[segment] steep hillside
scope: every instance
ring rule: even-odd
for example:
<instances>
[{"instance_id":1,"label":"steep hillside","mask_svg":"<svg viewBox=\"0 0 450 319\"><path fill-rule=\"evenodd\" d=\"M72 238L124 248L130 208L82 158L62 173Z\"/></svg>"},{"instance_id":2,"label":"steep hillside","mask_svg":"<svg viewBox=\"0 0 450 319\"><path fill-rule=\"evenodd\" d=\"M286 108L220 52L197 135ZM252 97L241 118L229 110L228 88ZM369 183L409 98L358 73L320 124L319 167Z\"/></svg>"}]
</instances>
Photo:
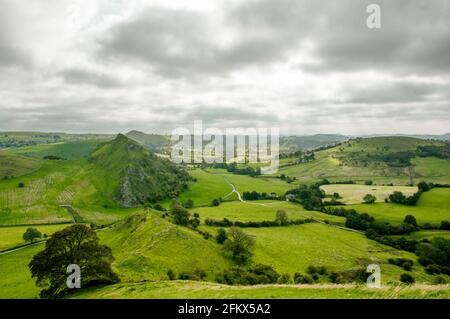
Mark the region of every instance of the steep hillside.
<instances>
[{"instance_id":1,"label":"steep hillside","mask_svg":"<svg viewBox=\"0 0 450 319\"><path fill-rule=\"evenodd\" d=\"M221 246L210 240L206 240L200 235L188 228L177 226L151 212L141 212L132 215L116 224L112 228L99 233L102 242L112 248L115 261L113 265L120 275L123 281L158 280L167 280L167 272L170 268L177 273L184 272L192 272L198 269L205 270L210 280L214 279L214 274L230 266L230 262L221 254Z\"/></svg>"},{"instance_id":2,"label":"steep hillside","mask_svg":"<svg viewBox=\"0 0 450 319\"><path fill-rule=\"evenodd\" d=\"M164 152L168 148L170 144L170 140L168 136L155 134L148 134L138 131L134 130L127 133L126 136L131 139L141 144L145 147L152 151L157 152Z\"/></svg>"},{"instance_id":3,"label":"steep hillside","mask_svg":"<svg viewBox=\"0 0 450 319\"><path fill-rule=\"evenodd\" d=\"M95 175L101 179L107 194L111 196L123 207L135 207L143 204L147 202L152 202L169 198L175 197L184 190L187 189L187 182L191 179L187 172L165 159L160 158L150 151L145 150L143 146L121 134L119 134L114 141L103 144L90 155L90 162L94 165Z\"/></svg>"},{"instance_id":4,"label":"steep hillside","mask_svg":"<svg viewBox=\"0 0 450 319\"><path fill-rule=\"evenodd\" d=\"M321 147L336 144L348 140L347 136L336 134L315 134L317 135L305 136L286 136L280 138L280 146L281 150L286 151L294 151L308 149L313 149Z\"/></svg>"}]
</instances>

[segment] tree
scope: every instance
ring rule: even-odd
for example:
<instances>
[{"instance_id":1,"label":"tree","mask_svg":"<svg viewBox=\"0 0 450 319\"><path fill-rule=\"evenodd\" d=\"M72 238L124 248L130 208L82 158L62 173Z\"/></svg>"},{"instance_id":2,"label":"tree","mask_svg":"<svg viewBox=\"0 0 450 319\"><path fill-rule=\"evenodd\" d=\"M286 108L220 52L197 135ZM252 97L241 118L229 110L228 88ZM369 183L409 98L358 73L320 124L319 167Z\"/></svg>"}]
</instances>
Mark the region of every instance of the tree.
<instances>
[{"instance_id":1,"label":"tree","mask_svg":"<svg viewBox=\"0 0 450 319\"><path fill-rule=\"evenodd\" d=\"M228 236L226 230L222 228L219 228L218 231L216 238L217 243L222 244L228 239Z\"/></svg>"},{"instance_id":2,"label":"tree","mask_svg":"<svg viewBox=\"0 0 450 319\"><path fill-rule=\"evenodd\" d=\"M188 199L184 204L184 207L190 209L188 208L192 208L194 207L194 203L192 199Z\"/></svg>"},{"instance_id":3,"label":"tree","mask_svg":"<svg viewBox=\"0 0 450 319\"><path fill-rule=\"evenodd\" d=\"M375 203L375 202L377 198L374 196L370 194L366 194L363 199L365 204L371 204Z\"/></svg>"},{"instance_id":4,"label":"tree","mask_svg":"<svg viewBox=\"0 0 450 319\"><path fill-rule=\"evenodd\" d=\"M419 191L426 192L430 190L431 188L429 184L424 181L420 182L419 182L417 186L419 190Z\"/></svg>"},{"instance_id":5,"label":"tree","mask_svg":"<svg viewBox=\"0 0 450 319\"><path fill-rule=\"evenodd\" d=\"M107 246L99 244L99 240L94 230L82 224L76 224L55 233L52 236L46 243L45 249L34 256L29 264L32 278L36 278L36 285L44 288L40 293L40 297L45 298L55 298L67 292L67 287L66 282L68 275L66 272L67 267L72 264L79 265L81 272L81 278L83 286L87 286L95 284L115 283L119 281L118 276L112 271L111 266L112 261L114 260L111 249Z\"/></svg>"},{"instance_id":6,"label":"tree","mask_svg":"<svg viewBox=\"0 0 450 319\"><path fill-rule=\"evenodd\" d=\"M279 224L284 226L285 225L288 223L288 218L287 213L283 210L277 210L276 215L276 222L280 223Z\"/></svg>"},{"instance_id":7,"label":"tree","mask_svg":"<svg viewBox=\"0 0 450 319\"><path fill-rule=\"evenodd\" d=\"M190 213L183 207L179 205L177 205L172 208L170 212L173 218L174 223L176 224L185 226L189 224L190 220L189 222Z\"/></svg>"},{"instance_id":8,"label":"tree","mask_svg":"<svg viewBox=\"0 0 450 319\"><path fill-rule=\"evenodd\" d=\"M26 241L33 242L35 239L42 238L42 236L41 232L34 228L27 228L27 229L23 235L23 239Z\"/></svg>"},{"instance_id":9,"label":"tree","mask_svg":"<svg viewBox=\"0 0 450 319\"><path fill-rule=\"evenodd\" d=\"M232 227L228 232L228 238L224 243L224 249L231 253L232 259L240 265L244 264L249 261L252 255L251 249L253 248L254 244L254 238L245 233L238 228Z\"/></svg>"},{"instance_id":10,"label":"tree","mask_svg":"<svg viewBox=\"0 0 450 319\"><path fill-rule=\"evenodd\" d=\"M25 183L23 182L19 182L18 185L19 188L24 188L25 187Z\"/></svg>"},{"instance_id":11,"label":"tree","mask_svg":"<svg viewBox=\"0 0 450 319\"><path fill-rule=\"evenodd\" d=\"M371 180L366 180L365 183L365 185L373 185L373 181Z\"/></svg>"},{"instance_id":12,"label":"tree","mask_svg":"<svg viewBox=\"0 0 450 319\"><path fill-rule=\"evenodd\" d=\"M406 224L412 225L416 227L417 227L417 223L416 218L412 215L406 215L403 222Z\"/></svg>"},{"instance_id":13,"label":"tree","mask_svg":"<svg viewBox=\"0 0 450 319\"><path fill-rule=\"evenodd\" d=\"M212 204L212 206L219 206L220 204L220 200L218 199L213 199Z\"/></svg>"}]
</instances>

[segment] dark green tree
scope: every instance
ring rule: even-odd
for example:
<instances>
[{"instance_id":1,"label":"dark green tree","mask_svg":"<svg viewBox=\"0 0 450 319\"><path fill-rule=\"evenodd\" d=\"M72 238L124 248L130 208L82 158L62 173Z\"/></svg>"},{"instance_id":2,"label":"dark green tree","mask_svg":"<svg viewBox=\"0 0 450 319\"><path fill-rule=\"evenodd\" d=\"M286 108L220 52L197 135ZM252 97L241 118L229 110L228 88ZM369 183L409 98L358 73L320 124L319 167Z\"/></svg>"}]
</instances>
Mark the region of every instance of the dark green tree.
<instances>
[{"instance_id":1,"label":"dark green tree","mask_svg":"<svg viewBox=\"0 0 450 319\"><path fill-rule=\"evenodd\" d=\"M277 222L281 225L286 225L288 222L288 218L287 213L283 210L277 210L276 215L276 222Z\"/></svg>"},{"instance_id":2,"label":"dark green tree","mask_svg":"<svg viewBox=\"0 0 450 319\"><path fill-rule=\"evenodd\" d=\"M363 199L364 201L364 203L369 204L375 203L376 199L376 197L375 196L370 194L366 194Z\"/></svg>"},{"instance_id":3,"label":"dark green tree","mask_svg":"<svg viewBox=\"0 0 450 319\"><path fill-rule=\"evenodd\" d=\"M189 221L190 214L185 208L180 205L177 205L172 208L170 212L173 218L174 223L176 224L185 226L189 224L190 220Z\"/></svg>"},{"instance_id":4,"label":"dark green tree","mask_svg":"<svg viewBox=\"0 0 450 319\"><path fill-rule=\"evenodd\" d=\"M100 245L95 231L84 225L80 224L76 224L55 233L52 236L46 243L45 249L34 256L29 264L32 278L36 278L36 284L44 289L40 293L40 298L55 298L62 295L68 291L66 283L69 274L66 272L69 265L74 264L79 265L81 272L81 280L82 286L88 286L96 284L112 283L119 282L119 277L111 270L111 264L114 259L110 248L104 245Z\"/></svg>"},{"instance_id":5,"label":"dark green tree","mask_svg":"<svg viewBox=\"0 0 450 319\"><path fill-rule=\"evenodd\" d=\"M222 228L219 228L217 234L216 239L217 243L222 244L227 240L228 236L226 230Z\"/></svg>"},{"instance_id":6,"label":"dark green tree","mask_svg":"<svg viewBox=\"0 0 450 319\"><path fill-rule=\"evenodd\" d=\"M23 239L26 241L33 242L35 239L42 238L42 236L41 232L34 228L27 228L27 229L23 235Z\"/></svg>"},{"instance_id":7,"label":"dark green tree","mask_svg":"<svg viewBox=\"0 0 450 319\"><path fill-rule=\"evenodd\" d=\"M416 218L412 215L406 215L403 222L406 224L412 225L416 227L417 227L417 223Z\"/></svg>"}]
</instances>

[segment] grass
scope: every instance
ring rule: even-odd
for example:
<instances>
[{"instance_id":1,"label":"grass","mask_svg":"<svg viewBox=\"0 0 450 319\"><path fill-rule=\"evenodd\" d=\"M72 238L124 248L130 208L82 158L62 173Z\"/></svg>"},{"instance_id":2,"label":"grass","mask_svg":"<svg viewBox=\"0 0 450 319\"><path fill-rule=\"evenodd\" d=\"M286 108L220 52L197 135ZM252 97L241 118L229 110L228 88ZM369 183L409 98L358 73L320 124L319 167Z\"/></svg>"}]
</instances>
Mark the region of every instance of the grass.
<instances>
[{"instance_id":1,"label":"grass","mask_svg":"<svg viewBox=\"0 0 450 319\"><path fill-rule=\"evenodd\" d=\"M14 153L30 157L42 159L43 157L51 155L56 156L68 160L80 159L87 156L98 147L99 144L107 140L108 139L90 139L88 140L47 144L44 144L33 146L24 147L13 150Z\"/></svg>"},{"instance_id":2,"label":"grass","mask_svg":"<svg viewBox=\"0 0 450 319\"><path fill-rule=\"evenodd\" d=\"M276 215L276 210L282 210L286 211L289 219L302 219L310 217L322 220L328 220L337 223L345 223L345 219L342 217L329 215L314 211L307 211L301 205L289 202L281 201L274 201L267 200L263 201L250 201L242 202L238 201L230 202L226 202L217 207L200 207L192 209L191 212L199 213L201 219L203 222L206 218L217 219L227 218L233 221L253 221L274 220Z\"/></svg>"},{"instance_id":3,"label":"grass","mask_svg":"<svg viewBox=\"0 0 450 319\"><path fill-rule=\"evenodd\" d=\"M415 240L420 241L426 239L431 240L436 237L440 237L445 238L450 240L450 231L440 230L420 230L422 231L417 231L406 235L402 235L392 236L390 236L395 238L395 237L399 238L400 237L404 237L411 240Z\"/></svg>"},{"instance_id":4,"label":"grass","mask_svg":"<svg viewBox=\"0 0 450 319\"><path fill-rule=\"evenodd\" d=\"M31 261L32 257L44 248L44 244L38 244L38 245L27 247L11 253L0 255L0 299L9 298L37 298L40 288L35 285L35 280L31 279L31 274L28 268L28 263Z\"/></svg>"},{"instance_id":5,"label":"grass","mask_svg":"<svg viewBox=\"0 0 450 319\"><path fill-rule=\"evenodd\" d=\"M422 194L416 206L410 206L388 203L362 204L345 206L348 208L353 208L360 212L365 212L374 217L378 220L397 224L402 222L405 216L409 214L415 216L419 225L430 223L438 226L442 220L450 220L450 189L446 188L436 188Z\"/></svg>"},{"instance_id":6,"label":"grass","mask_svg":"<svg viewBox=\"0 0 450 319\"><path fill-rule=\"evenodd\" d=\"M0 251L20 245L27 243L23 240L22 236L28 227L29 226L18 226L14 227L0 227ZM42 235L46 234L50 236L55 232L60 230L68 226L67 224L61 224L59 225L37 225L32 227L40 231Z\"/></svg>"},{"instance_id":7,"label":"grass","mask_svg":"<svg viewBox=\"0 0 450 319\"><path fill-rule=\"evenodd\" d=\"M205 282L181 281L165 281L159 282L128 284L119 284L98 288L92 288L78 292L67 297L81 299L104 298L113 299L122 298L145 299L196 299L200 298L207 299L271 299L275 298L330 299L421 299L436 298L446 299L450 298L450 285L430 286L419 285L405 286L389 286L378 289L370 289L364 286L350 285L282 285L238 286L230 286Z\"/></svg>"},{"instance_id":8,"label":"grass","mask_svg":"<svg viewBox=\"0 0 450 319\"><path fill-rule=\"evenodd\" d=\"M122 280L127 281L152 280L168 280L167 272L170 268L177 273L184 272L191 272L197 269L205 270L210 280L214 279L214 274L230 266L230 261L223 256L219 245L212 240L206 240L199 234L189 229L177 226L154 214L155 213L141 213L134 215L120 222L111 229L104 230L98 233L102 243L112 248L113 254L116 259L112 267L119 273Z\"/></svg>"},{"instance_id":9,"label":"grass","mask_svg":"<svg viewBox=\"0 0 450 319\"><path fill-rule=\"evenodd\" d=\"M379 186L373 185L369 186L365 185L349 184L332 184L320 186L322 190L323 189L327 195L331 195L336 192L343 198L338 200L346 204L355 204L362 203L365 195L368 194L374 195L377 199L376 202L384 202L384 199L389 197L394 191L399 191L408 196L413 194L418 191L417 187L403 186Z\"/></svg>"},{"instance_id":10,"label":"grass","mask_svg":"<svg viewBox=\"0 0 450 319\"><path fill-rule=\"evenodd\" d=\"M0 180L7 177L15 177L25 175L30 173L40 168L40 162L36 160L17 155L15 155L5 151L0 151Z\"/></svg>"}]
</instances>

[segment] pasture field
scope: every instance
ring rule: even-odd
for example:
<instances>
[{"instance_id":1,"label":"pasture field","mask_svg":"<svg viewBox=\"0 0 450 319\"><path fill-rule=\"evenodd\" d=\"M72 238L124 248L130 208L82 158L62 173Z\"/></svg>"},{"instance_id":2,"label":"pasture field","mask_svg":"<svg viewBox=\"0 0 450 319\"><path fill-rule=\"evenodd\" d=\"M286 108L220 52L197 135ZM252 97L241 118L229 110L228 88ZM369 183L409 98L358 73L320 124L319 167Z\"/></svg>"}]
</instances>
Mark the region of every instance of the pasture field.
<instances>
[{"instance_id":1,"label":"pasture field","mask_svg":"<svg viewBox=\"0 0 450 319\"><path fill-rule=\"evenodd\" d=\"M413 168L417 176L416 178L419 182L420 178L421 178L427 181L432 181L435 183L441 183L445 184L450 182L450 160L446 159L441 159L433 157L423 158L417 157L412 160Z\"/></svg>"},{"instance_id":2,"label":"pasture field","mask_svg":"<svg viewBox=\"0 0 450 319\"><path fill-rule=\"evenodd\" d=\"M320 189L323 189L327 195L331 195L336 192L343 198L338 200L346 204L356 204L363 203L363 199L366 194L370 194L375 196L377 198L376 202L384 202L384 199L389 197L394 191L399 191L408 196L412 195L418 191L417 187L403 186L381 186L373 185L343 184L331 184L327 185L322 185Z\"/></svg>"},{"instance_id":3,"label":"pasture field","mask_svg":"<svg viewBox=\"0 0 450 319\"><path fill-rule=\"evenodd\" d=\"M24 147L12 150L16 154L41 159L46 156L52 155L57 156L63 159L67 160L71 160L80 159L87 156L98 147L99 144L110 139L90 139L88 140L47 144L44 144L33 146Z\"/></svg>"},{"instance_id":4,"label":"pasture field","mask_svg":"<svg viewBox=\"0 0 450 319\"><path fill-rule=\"evenodd\" d=\"M254 221L275 220L277 210L285 210L289 219L296 219L313 218L321 220L328 220L340 224L338 223L345 224L345 218L338 216L334 216L314 211L307 211L301 205L294 203L282 201L277 201L263 200L261 201L247 201L243 202L237 201L223 203L219 206L215 207L200 207L191 209L191 213L199 213L201 221L203 221L207 218L219 220L226 218L233 221Z\"/></svg>"},{"instance_id":5,"label":"pasture field","mask_svg":"<svg viewBox=\"0 0 450 319\"><path fill-rule=\"evenodd\" d=\"M0 227L0 251L20 245L27 243L23 240L22 236L26 230L29 226L15 226L13 227ZM68 224L59 224L55 225L36 225L31 227L35 228L40 231L42 235L46 234L49 236L55 232L60 230L70 225Z\"/></svg>"},{"instance_id":6,"label":"pasture field","mask_svg":"<svg viewBox=\"0 0 450 319\"><path fill-rule=\"evenodd\" d=\"M44 244L38 244L33 246L27 247L10 253L0 254L0 299L9 298L37 298L40 288L35 285L35 280L31 279L31 274L29 270L28 265L34 255L36 254L44 248Z\"/></svg>"},{"instance_id":7,"label":"pasture field","mask_svg":"<svg viewBox=\"0 0 450 319\"><path fill-rule=\"evenodd\" d=\"M348 208L352 208L361 213L365 212L372 216L377 220L398 224L402 222L405 216L409 214L415 216L419 225L427 223L434 225L439 225L442 220L450 220L450 188L436 188L422 194L416 206L411 206L388 203L362 204L345 206Z\"/></svg>"},{"instance_id":8,"label":"pasture field","mask_svg":"<svg viewBox=\"0 0 450 319\"><path fill-rule=\"evenodd\" d=\"M362 285L268 285L246 286L230 286L207 282L185 281L165 281L161 282L138 283L132 284L118 284L110 286L89 289L69 295L68 298L85 299L121 298L140 299L188 299L208 298L217 299L265 299L284 298L289 299L293 298L310 299L415 299L421 298L446 299L450 298L450 285L431 286L421 285L403 286L388 286L377 289L370 289Z\"/></svg>"},{"instance_id":9,"label":"pasture field","mask_svg":"<svg viewBox=\"0 0 450 319\"><path fill-rule=\"evenodd\" d=\"M210 205L212 200L216 198L223 198L228 201L237 199L236 194L232 194L232 188L227 182L227 180L234 185L241 194L246 191L253 191L270 193L274 192L280 195L284 194L286 191L295 187L295 185L289 184L279 179L264 176L252 177L244 175L238 175L229 173L225 170L221 169L211 169L205 170L197 169L193 169L188 171L190 175L197 179L197 181L190 183L188 190L180 195L179 198L182 202L191 199L194 201L195 206L201 206Z\"/></svg>"},{"instance_id":10,"label":"pasture field","mask_svg":"<svg viewBox=\"0 0 450 319\"><path fill-rule=\"evenodd\" d=\"M313 265L326 267L331 271L343 271L360 267L365 267L369 264L379 264L382 272L382 283L386 284L399 282L399 277L404 270L388 263L388 258L408 258L415 262L411 274L415 277L417 282L428 282L431 277L424 272L423 267L418 264L417 258L414 254L388 247L368 239L362 234L318 223L310 223L301 225L282 227L254 228L245 228L244 232L254 236L256 242L253 258L253 262L271 265L280 273L286 273L292 276L296 272L305 273L308 266ZM217 227L201 226L200 228L213 234L217 233Z\"/></svg>"}]
</instances>

